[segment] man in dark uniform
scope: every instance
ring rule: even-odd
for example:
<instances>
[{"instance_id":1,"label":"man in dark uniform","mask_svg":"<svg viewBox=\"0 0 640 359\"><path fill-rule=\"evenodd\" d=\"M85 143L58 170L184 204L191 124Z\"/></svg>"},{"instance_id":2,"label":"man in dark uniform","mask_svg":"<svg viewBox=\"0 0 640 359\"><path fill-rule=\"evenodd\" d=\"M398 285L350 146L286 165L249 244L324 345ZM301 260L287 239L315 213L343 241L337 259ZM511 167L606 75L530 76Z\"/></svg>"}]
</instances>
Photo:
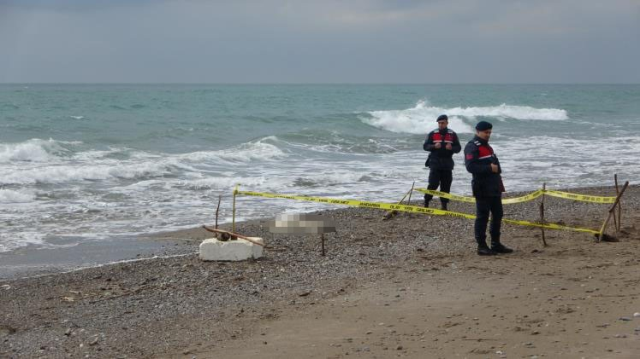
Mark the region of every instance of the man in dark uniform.
<instances>
[{"instance_id":1,"label":"man in dark uniform","mask_svg":"<svg viewBox=\"0 0 640 359\"><path fill-rule=\"evenodd\" d=\"M447 128L448 124L448 116L444 114L437 117L438 129L431 131L427 136L423 145L423 149L430 152L430 153L425 165L430 168L428 189L435 190L440 186L440 191L449 193L452 181L452 171L454 167L453 154L461 152L461 146L457 134L453 131ZM433 196L425 193L424 198L424 206L429 208L429 203ZM447 210L448 199L441 198L442 209Z\"/></svg>"},{"instance_id":2,"label":"man in dark uniform","mask_svg":"<svg viewBox=\"0 0 640 359\"><path fill-rule=\"evenodd\" d=\"M514 251L500 243L500 239L503 210L501 199L501 195L505 191L501 177L501 167L499 161L492 148L488 143L492 132L492 124L481 120L476 126L476 135L466 146L464 151L466 170L472 174L472 189L476 202L475 238L478 244L477 255L493 255L501 253L510 253ZM491 240L491 249L486 244L486 231L489 218L489 212L492 217L490 230Z\"/></svg>"}]
</instances>

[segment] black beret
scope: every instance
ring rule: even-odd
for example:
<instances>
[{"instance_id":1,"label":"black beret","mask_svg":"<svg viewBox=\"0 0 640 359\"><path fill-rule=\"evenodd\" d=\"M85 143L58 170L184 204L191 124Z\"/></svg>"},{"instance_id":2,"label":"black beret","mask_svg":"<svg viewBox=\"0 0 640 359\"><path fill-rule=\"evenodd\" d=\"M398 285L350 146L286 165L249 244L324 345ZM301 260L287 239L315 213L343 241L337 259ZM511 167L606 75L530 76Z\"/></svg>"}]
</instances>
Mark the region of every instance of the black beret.
<instances>
[{"instance_id":1,"label":"black beret","mask_svg":"<svg viewBox=\"0 0 640 359\"><path fill-rule=\"evenodd\" d=\"M478 122L476 126L475 125L476 130L481 131L492 129L492 124L486 121L481 121L479 122Z\"/></svg>"},{"instance_id":2,"label":"black beret","mask_svg":"<svg viewBox=\"0 0 640 359\"><path fill-rule=\"evenodd\" d=\"M438 122L441 121L448 121L448 116L445 114L443 114L439 116L436 121Z\"/></svg>"}]
</instances>

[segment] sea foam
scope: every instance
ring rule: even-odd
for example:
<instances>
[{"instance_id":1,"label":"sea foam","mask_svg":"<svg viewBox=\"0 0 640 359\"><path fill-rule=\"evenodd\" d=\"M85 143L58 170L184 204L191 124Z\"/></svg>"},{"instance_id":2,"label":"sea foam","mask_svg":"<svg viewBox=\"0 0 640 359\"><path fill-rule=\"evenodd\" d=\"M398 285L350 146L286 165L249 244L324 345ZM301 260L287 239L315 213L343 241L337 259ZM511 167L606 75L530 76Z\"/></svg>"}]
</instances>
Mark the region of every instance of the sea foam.
<instances>
[{"instance_id":1,"label":"sea foam","mask_svg":"<svg viewBox=\"0 0 640 359\"><path fill-rule=\"evenodd\" d=\"M440 114L447 114L449 118L449 127L459 133L474 133L473 124L477 117L491 117L500 120L514 119L519 120L537 120L560 121L569 119L566 111L561 109L545 108L540 109L527 106L518 106L503 104L498 106L478 107L456 107L448 108L432 106L421 100L417 103L415 107L403 110L372 111L368 113L369 117L362 117L361 121L372 126L393 132L400 133L423 134L436 127L435 120Z\"/></svg>"}]
</instances>

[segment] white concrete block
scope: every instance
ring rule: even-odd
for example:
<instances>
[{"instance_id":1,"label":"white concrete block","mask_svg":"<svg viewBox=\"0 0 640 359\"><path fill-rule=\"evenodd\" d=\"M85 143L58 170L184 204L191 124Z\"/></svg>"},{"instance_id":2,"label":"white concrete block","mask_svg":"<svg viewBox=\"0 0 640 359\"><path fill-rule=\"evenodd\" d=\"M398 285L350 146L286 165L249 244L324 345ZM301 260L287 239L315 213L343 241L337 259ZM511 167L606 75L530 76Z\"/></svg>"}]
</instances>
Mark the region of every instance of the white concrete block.
<instances>
[{"instance_id":1,"label":"white concrete block","mask_svg":"<svg viewBox=\"0 0 640 359\"><path fill-rule=\"evenodd\" d=\"M238 238L237 240L221 241L215 238L211 238L203 241L200 245L200 251L199 256L201 260L208 261L237 261L246 260L250 258L258 258L262 257L263 247L243 239ZM260 237L248 237L256 242L264 244L264 240Z\"/></svg>"}]
</instances>

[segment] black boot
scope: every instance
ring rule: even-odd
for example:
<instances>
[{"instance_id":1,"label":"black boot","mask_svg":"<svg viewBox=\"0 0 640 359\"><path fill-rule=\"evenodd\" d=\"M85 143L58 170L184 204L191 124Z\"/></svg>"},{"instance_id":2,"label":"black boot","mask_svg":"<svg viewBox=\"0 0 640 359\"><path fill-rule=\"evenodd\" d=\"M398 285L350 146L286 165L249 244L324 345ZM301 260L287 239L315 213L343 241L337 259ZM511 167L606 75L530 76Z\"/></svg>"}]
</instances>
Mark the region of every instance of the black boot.
<instances>
[{"instance_id":1,"label":"black boot","mask_svg":"<svg viewBox=\"0 0 640 359\"><path fill-rule=\"evenodd\" d=\"M481 256L490 256L498 254L495 252L486 245L486 243L479 243L478 245L477 254Z\"/></svg>"},{"instance_id":2,"label":"black boot","mask_svg":"<svg viewBox=\"0 0 640 359\"><path fill-rule=\"evenodd\" d=\"M495 253L504 254L508 254L513 252L513 249L511 249L505 246L498 241L494 241L492 240L491 250L495 252Z\"/></svg>"},{"instance_id":3,"label":"black boot","mask_svg":"<svg viewBox=\"0 0 640 359\"><path fill-rule=\"evenodd\" d=\"M424 200L424 207L427 208L429 207L429 204L432 197L427 197L427 195L425 195Z\"/></svg>"},{"instance_id":4,"label":"black boot","mask_svg":"<svg viewBox=\"0 0 640 359\"><path fill-rule=\"evenodd\" d=\"M441 202L441 206L442 210L443 210L447 211L448 209L448 203L446 202Z\"/></svg>"}]
</instances>

